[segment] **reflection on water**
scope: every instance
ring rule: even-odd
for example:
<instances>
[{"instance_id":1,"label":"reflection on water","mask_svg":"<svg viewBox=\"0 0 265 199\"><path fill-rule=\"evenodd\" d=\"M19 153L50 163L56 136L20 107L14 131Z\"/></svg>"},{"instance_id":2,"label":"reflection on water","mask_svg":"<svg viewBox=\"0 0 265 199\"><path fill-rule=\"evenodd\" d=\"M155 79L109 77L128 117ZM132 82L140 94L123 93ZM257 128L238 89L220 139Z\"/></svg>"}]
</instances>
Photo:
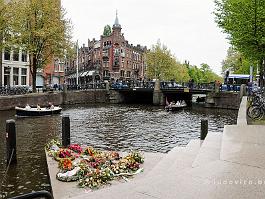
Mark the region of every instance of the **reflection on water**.
<instances>
[{"instance_id":1,"label":"reflection on water","mask_svg":"<svg viewBox=\"0 0 265 199\"><path fill-rule=\"evenodd\" d=\"M94 146L94 147L103 149L123 151L133 149L137 149L148 152L166 152L175 146L180 145L186 145L190 139L198 138L200 133L200 120L208 117L209 123L209 131L222 132L224 124L234 124L236 120L237 112L229 110L218 110L195 107L172 113L164 111L162 107L135 105L91 105L89 106L79 106L65 107L62 113L70 115L71 127L71 142ZM9 197L23 193L27 193L32 191L45 190L50 191L50 186L48 178L44 149L44 145L52 138L60 137L61 127L61 116L30 118L14 118L14 111L2 111L0 117L1 140L0 145L0 179L3 179L6 165L4 160L5 152L5 121L8 119L16 119L17 137L17 155L18 161L17 165L11 167L0 191L7 193Z\"/></svg>"}]
</instances>

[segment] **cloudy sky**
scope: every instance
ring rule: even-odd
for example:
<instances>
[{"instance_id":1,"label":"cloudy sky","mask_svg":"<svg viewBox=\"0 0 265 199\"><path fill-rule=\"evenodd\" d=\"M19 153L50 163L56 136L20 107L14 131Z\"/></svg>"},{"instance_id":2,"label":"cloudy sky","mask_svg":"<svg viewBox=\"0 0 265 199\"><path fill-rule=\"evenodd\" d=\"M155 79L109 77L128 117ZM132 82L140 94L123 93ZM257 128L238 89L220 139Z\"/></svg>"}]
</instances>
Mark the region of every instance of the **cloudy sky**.
<instances>
[{"instance_id":1,"label":"cloudy sky","mask_svg":"<svg viewBox=\"0 0 265 199\"><path fill-rule=\"evenodd\" d=\"M62 0L62 6L67 10L67 18L71 19L73 26L73 41L79 40L79 45L85 43L87 47L87 39L99 39L103 32L104 26L108 24L112 26L115 19L116 10L118 10L118 16L125 38L134 45L139 44L150 48L152 44L156 43L158 39L169 48L179 61L189 60L192 65L199 65L202 63L207 63L216 72L220 74L221 70L221 62L225 57L229 45L226 37L216 25L214 21L214 16L212 13L214 9L214 5L213 0Z\"/></svg>"}]
</instances>

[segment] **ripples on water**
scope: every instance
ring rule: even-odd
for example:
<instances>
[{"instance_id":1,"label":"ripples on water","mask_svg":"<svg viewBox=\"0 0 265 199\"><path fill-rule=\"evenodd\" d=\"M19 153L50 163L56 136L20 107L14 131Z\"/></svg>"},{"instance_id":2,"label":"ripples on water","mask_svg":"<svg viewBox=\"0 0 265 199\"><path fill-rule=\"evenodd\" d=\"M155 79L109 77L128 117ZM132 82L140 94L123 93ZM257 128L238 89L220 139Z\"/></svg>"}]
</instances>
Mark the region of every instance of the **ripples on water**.
<instances>
[{"instance_id":1,"label":"ripples on water","mask_svg":"<svg viewBox=\"0 0 265 199\"><path fill-rule=\"evenodd\" d=\"M166 152L175 146L186 145L190 139L195 139L199 137L200 131L200 120L207 118L209 121L209 131L222 132L224 124L234 124L236 121L237 111L227 110L203 109L205 108L195 107L177 112L165 112L162 107L135 105L97 105L64 107L63 114L70 115L71 127L71 143L77 143L85 145L90 145L100 149L124 151L132 149L135 149L147 152ZM3 179L6 164L4 160L5 152L5 121L8 119L16 119L17 139L17 153L18 161L17 165L11 167L6 179L0 192L7 193L9 197L18 194L41 190L46 190L50 191L50 186L47 172L46 161L44 151L44 146L50 139L60 137L61 127L61 117L57 116L36 118L14 118L14 111L2 111L0 117L1 140L0 145L0 179Z\"/></svg>"}]
</instances>

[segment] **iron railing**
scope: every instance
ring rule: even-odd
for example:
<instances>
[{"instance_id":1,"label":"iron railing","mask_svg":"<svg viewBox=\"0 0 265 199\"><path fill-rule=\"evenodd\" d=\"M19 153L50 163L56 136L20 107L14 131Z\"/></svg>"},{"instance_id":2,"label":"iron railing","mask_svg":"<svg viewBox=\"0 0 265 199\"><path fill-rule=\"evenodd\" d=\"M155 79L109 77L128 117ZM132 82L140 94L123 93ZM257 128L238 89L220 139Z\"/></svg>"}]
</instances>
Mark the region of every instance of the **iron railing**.
<instances>
[{"instance_id":1,"label":"iron railing","mask_svg":"<svg viewBox=\"0 0 265 199\"><path fill-rule=\"evenodd\" d=\"M31 87L27 86L12 86L14 87L6 86L1 86L0 89L0 96L15 95L21 95L29 93L33 92L32 91Z\"/></svg>"}]
</instances>

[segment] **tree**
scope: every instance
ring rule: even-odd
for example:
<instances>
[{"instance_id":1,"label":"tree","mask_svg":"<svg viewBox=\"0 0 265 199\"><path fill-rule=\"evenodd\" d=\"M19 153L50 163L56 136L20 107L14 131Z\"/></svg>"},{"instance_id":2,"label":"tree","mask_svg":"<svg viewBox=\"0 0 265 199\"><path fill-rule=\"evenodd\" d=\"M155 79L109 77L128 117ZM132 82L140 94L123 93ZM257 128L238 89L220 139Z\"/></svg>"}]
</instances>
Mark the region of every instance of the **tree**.
<instances>
[{"instance_id":1,"label":"tree","mask_svg":"<svg viewBox=\"0 0 265 199\"><path fill-rule=\"evenodd\" d=\"M244 57L253 62L258 61L262 72L261 77L263 77L264 69L264 65L261 65L265 59L265 0L215 0L216 9L215 11L216 21L219 27L223 28L223 32L227 33L231 44L235 47L237 51L241 53Z\"/></svg>"},{"instance_id":2,"label":"tree","mask_svg":"<svg viewBox=\"0 0 265 199\"><path fill-rule=\"evenodd\" d=\"M54 57L60 58L64 56L65 49L69 46L70 40L70 22L64 18L64 12L60 6L60 1L48 0L14 0L12 3L14 10L12 21L12 34L16 40L15 42L29 52L30 60L30 71L32 76L32 80L33 92L36 92L36 74L38 68L43 68L45 64L49 61Z\"/></svg>"},{"instance_id":3,"label":"tree","mask_svg":"<svg viewBox=\"0 0 265 199\"><path fill-rule=\"evenodd\" d=\"M188 71L190 78L194 80L195 83L208 83L213 82L217 80L218 81L222 81L222 77L219 76L213 72L208 64L203 63L200 67L197 67L195 64L194 66L186 65L188 67Z\"/></svg>"},{"instance_id":4,"label":"tree","mask_svg":"<svg viewBox=\"0 0 265 199\"><path fill-rule=\"evenodd\" d=\"M153 45L151 49L146 53L147 67L147 76L151 79L171 80L173 79L177 81L185 81L189 79L187 70L183 65L179 63L176 59L171 53L169 49L164 45L162 45L159 40L156 45Z\"/></svg>"},{"instance_id":5,"label":"tree","mask_svg":"<svg viewBox=\"0 0 265 199\"><path fill-rule=\"evenodd\" d=\"M256 70L257 62L251 61L250 61L246 58L240 52L236 51L233 47L229 47L226 58L222 62L222 72L224 73L228 70L236 74L249 74L250 72L250 66L254 66L253 67L254 76L256 74Z\"/></svg>"},{"instance_id":6,"label":"tree","mask_svg":"<svg viewBox=\"0 0 265 199\"><path fill-rule=\"evenodd\" d=\"M166 73L167 80L175 80L175 81L180 83L187 82L190 78L188 73L188 69L182 64L174 59L174 63L173 64Z\"/></svg>"},{"instance_id":7,"label":"tree","mask_svg":"<svg viewBox=\"0 0 265 199\"><path fill-rule=\"evenodd\" d=\"M110 26L111 25L107 25L104 27L103 36L110 36L112 32L112 30Z\"/></svg>"},{"instance_id":8,"label":"tree","mask_svg":"<svg viewBox=\"0 0 265 199\"><path fill-rule=\"evenodd\" d=\"M10 31L10 24L7 22L9 22L10 12L8 5L4 0L0 0L0 84L2 81L2 52L5 46L9 45L8 44L7 38L9 34L8 34Z\"/></svg>"}]
</instances>

